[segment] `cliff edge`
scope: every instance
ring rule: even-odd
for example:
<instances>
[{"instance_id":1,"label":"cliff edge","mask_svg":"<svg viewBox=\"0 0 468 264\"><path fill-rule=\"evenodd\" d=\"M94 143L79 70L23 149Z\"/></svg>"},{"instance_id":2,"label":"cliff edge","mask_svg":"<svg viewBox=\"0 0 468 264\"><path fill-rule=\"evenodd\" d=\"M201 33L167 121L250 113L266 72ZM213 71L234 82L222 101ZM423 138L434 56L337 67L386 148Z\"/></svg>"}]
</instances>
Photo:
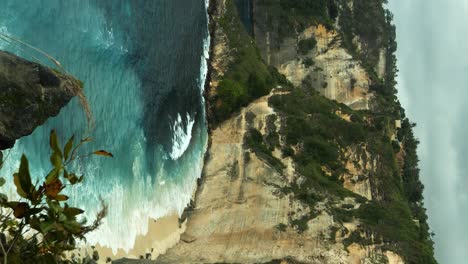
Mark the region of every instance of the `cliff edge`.
<instances>
[{"instance_id":1,"label":"cliff edge","mask_svg":"<svg viewBox=\"0 0 468 264\"><path fill-rule=\"evenodd\" d=\"M73 97L79 93L79 82L70 76L51 69L37 63L31 62L7 52L0 51L0 150L10 148L14 145L16 139L31 134L36 127L43 124L49 117L56 116L59 112Z\"/></svg>"},{"instance_id":2,"label":"cliff edge","mask_svg":"<svg viewBox=\"0 0 468 264\"><path fill-rule=\"evenodd\" d=\"M396 62L394 54L396 47L392 15L384 9L382 0L288 1L274 0L211 1L210 9L212 38L211 80L207 98L210 127L210 143L201 181L193 205L186 210L188 217L186 230L179 244L157 259L156 263L387 263L436 263L422 196L423 186L419 180L416 151L417 142L412 132L412 127L397 99L395 90Z\"/></svg>"}]
</instances>

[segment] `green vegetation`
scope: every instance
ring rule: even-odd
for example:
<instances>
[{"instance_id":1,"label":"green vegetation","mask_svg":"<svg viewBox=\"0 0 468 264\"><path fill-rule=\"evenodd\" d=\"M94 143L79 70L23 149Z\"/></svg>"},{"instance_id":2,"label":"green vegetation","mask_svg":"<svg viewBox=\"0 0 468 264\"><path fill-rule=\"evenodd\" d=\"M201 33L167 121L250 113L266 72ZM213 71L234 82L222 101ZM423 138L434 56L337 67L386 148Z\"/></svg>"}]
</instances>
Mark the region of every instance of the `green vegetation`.
<instances>
[{"instance_id":1,"label":"green vegetation","mask_svg":"<svg viewBox=\"0 0 468 264\"><path fill-rule=\"evenodd\" d=\"M231 114L255 99L268 94L274 86L280 83L285 83L284 77L280 76L275 69L266 65L263 61L257 48L241 23L235 6L233 0L226 1L227 9L225 15L219 20L219 25L227 37L227 43L229 51L229 56L233 58L217 88L217 96L213 98L211 104L214 108L213 111L216 124L228 118Z\"/></svg>"},{"instance_id":2,"label":"green vegetation","mask_svg":"<svg viewBox=\"0 0 468 264\"><path fill-rule=\"evenodd\" d=\"M291 191L295 193L298 198L312 207L325 194L337 194L341 196L355 196L354 194L343 188L339 177L345 170L341 161L343 154L341 149L354 143L363 141L366 137L365 125L361 118L357 118L361 122L347 122L334 113L338 110L351 113L350 109L327 99L320 95L313 89L295 89L290 94L273 96L270 100L270 104L281 113L285 122L281 134L285 136L286 146L283 147L283 155L292 156L295 162L297 171L305 177L305 182L300 186L292 186ZM331 176L325 172L324 168L331 172ZM299 150L294 154L293 147Z\"/></svg>"},{"instance_id":3,"label":"green vegetation","mask_svg":"<svg viewBox=\"0 0 468 264\"><path fill-rule=\"evenodd\" d=\"M419 226L419 236L421 241L425 241L427 245L429 245L432 250L434 244L431 236L435 235L430 230L427 220L428 218L424 207L423 196L424 185L420 181L418 164L419 160L416 151L419 141L415 139L412 129L415 125L409 122L409 121L406 117L402 123L402 127L398 132L398 137L402 143L405 154L404 159L403 172L402 176L404 193L410 207L412 216L417 222Z\"/></svg>"},{"instance_id":4,"label":"green vegetation","mask_svg":"<svg viewBox=\"0 0 468 264\"><path fill-rule=\"evenodd\" d=\"M410 211L405 201L398 202L397 201L389 203L378 203L374 202L363 205L355 212L357 217L363 222L364 230L373 233L375 237L380 237L386 245L387 249L398 252L403 256L407 263L423 263L425 264L436 263L433 257L433 250L431 244L421 237L420 229L412 219Z\"/></svg>"},{"instance_id":5,"label":"green vegetation","mask_svg":"<svg viewBox=\"0 0 468 264\"><path fill-rule=\"evenodd\" d=\"M28 159L25 155L22 156L18 172L13 175L13 179L18 194L21 198L17 200L12 200L4 194L0 192L0 260L4 263L45 263L74 263L79 260L64 260L61 255L65 252L76 248L76 240L85 240L85 235L93 231L99 226L107 211L107 207L104 204L102 210L98 213L94 222L87 226L85 220L77 218L85 211L79 208L71 207L65 202L70 198L62 193L66 187L75 185L83 181L83 176L78 176L67 168L73 161L87 157L91 155L96 155L112 157L111 153L101 150L81 156L77 153L79 146L91 140L89 138L81 140L75 147L74 142L74 137L71 137L63 148L60 147L55 131L52 131L50 137L50 145L52 152L50 159L52 167L51 171L43 178L43 182L33 183L31 178ZM0 177L0 186L4 185L6 180Z\"/></svg>"},{"instance_id":6,"label":"green vegetation","mask_svg":"<svg viewBox=\"0 0 468 264\"><path fill-rule=\"evenodd\" d=\"M339 9L336 0L298 0L294 1L288 0L258 0L255 6L260 6L264 10L263 12L268 14L268 18L267 23L269 28L277 28L278 34L281 40L285 37L295 37L293 32L302 32L305 28L314 24L323 24L330 28L333 27L333 24L338 14Z\"/></svg>"},{"instance_id":7,"label":"green vegetation","mask_svg":"<svg viewBox=\"0 0 468 264\"><path fill-rule=\"evenodd\" d=\"M414 222L415 212L420 212L422 197L419 179L414 173L418 170L414 168L415 152L407 156L406 169L402 180L396 160L394 145L389 136L394 130L391 125L393 118L388 116L380 116L368 111L354 111L343 105L324 98L313 89L294 89L290 94L273 96L269 102L284 117L284 125L281 134L285 136L285 152L294 159L297 171L306 179L300 186L295 184L282 190L287 193L291 192L313 210L316 203L326 197L355 197L362 201L357 195L343 188L342 183L339 178L346 170L343 166L345 157L342 151L347 147L367 145L366 150L379 161L375 173L380 176L372 179L372 183L382 200L367 202L358 209L354 209L349 206L340 209L334 208L330 210L338 222L349 222L358 217L363 224L361 231L373 234L382 240L389 249L399 253L410 263L433 263L432 242L428 236L428 230L424 210L420 216L421 228ZM292 223L299 230L306 228L307 221L314 216L313 212L308 218L297 219ZM354 235L347 239L347 243L365 243L361 236ZM337 115L337 111L351 115L351 122L346 121ZM406 146L416 145L406 131ZM401 131L405 131L407 124L404 123ZM298 151L291 151L294 146Z\"/></svg>"},{"instance_id":8,"label":"green vegetation","mask_svg":"<svg viewBox=\"0 0 468 264\"><path fill-rule=\"evenodd\" d=\"M309 215L305 215L301 217L302 218L292 220L291 223L290 223L292 227L296 228L296 230L300 233L302 233L308 229L308 222L312 217Z\"/></svg>"},{"instance_id":9,"label":"green vegetation","mask_svg":"<svg viewBox=\"0 0 468 264\"><path fill-rule=\"evenodd\" d=\"M385 203L379 203L374 201L361 205L359 209L350 211L340 210L336 212L346 223L355 218L361 219L361 229L355 231L347 238L343 242L346 247L353 243L357 243L363 245L370 245L376 243L367 238L369 234L373 234L375 240L381 240L384 244L384 250L389 250L397 252L403 256L407 263L436 263L433 257L433 250L431 244L428 244L420 235L420 229L416 223L412 221L411 214L405 201ZM365 234L365 236L360 235Z\"/></svg>"},{"instance_id":10,"label":"green vegetation","mask_svg":"<svg viewBox=\"0 0 468 264\"><path fill-rule=\"evenodd\" d=\"M279 231L282 232L285 232L287 228L287 225L282 223L279 224L274 227Z\"/></svg>"},{"instance_id":11,"label":"green vegetation","mask_svg":"<svg viewBox=\"0 0 468 264\"><path fill-rule=\"evenodd\" d=\"M272 155L272 149L267 146L266 141L263 136L258 130L254 129L250 129L248 135L245 140L246 145L255 152L258 157L268 163L274 169L281 173L285 167L283 163L278 159Z\"/></svg>"},{"instance_id":12,"label":"green vegetation","mask_svg":"<svg viewBox=\"0 0 468 264\"><path fill-rule=\"evenodd\" d=\"M395 26L393 24L393 15L382 7L388 1L384 0L376 0L372 1L364 0L353 0L353 12L348 5L342 5L342 9L340 13L340 28L344 46L355 58L359 59L371 78L371 89L377 92L377 101L375 105L381 109L391 110L393 117L397 118L399 107L396 107L395 101L397 101L395 85L397 72L395 51L397 47ZM385 76L381 80L377 75L376 70L380 57L381 50L385 50ZM353 41L356 35L360 44L362 50L358 51L356 45Z\"/></svg>"},{"instance_id":13,"label":"green vegetation","mask_svg":"<svg viewBox=\"0 0 468 264\"><path fill-rule=\"evenodd\" d=\"M379 235L393 247L395 251L400 253L408 263L437 263L433 257L433 243L427 221L427 217L422 194L424 188L419 178L418 160L416 152L418 142L414 137L412 130L413 126L405 116L404 110L400 105L396 96L396 76L397 72L395 52L397 47L395 39L395 27L393 23L393 15L381 5L387 1L383 0L368 1L364 0L354 0L354 13L350 11L345 5L340 20L344 43L354 56L360 59L371 77L372 84L370 88L376 92L373 117L375 128L384 131L384 137L388 137L393 132L390 124L396 120L402 120L402 128L397 130L398 141L392 141L392 148L387 144L383 145L376 141L368 146L373 146L373 153L377 153L384 158L380 160L387 169L379 171L392 173L380 175L378 185L383 197L382 203L372 203L361 208L357 216L364 221L369 230ZM385 75L383 79L378 78L374 70L379 59L379 53L381 49L385 49L386 55ZM352 42L353 36L359 36L366 48L358 53ZM395 154L402 149L403 153L403 168L397 168ZM395 175L389 178L384 175ZM402 145L400 149L399 141Z\"/></svg>"},{"instance_id":14,"label":"green vegetation","mask_svg":"<svg viewBox=\"0 0 468 264\"><path fill-rule=\"evenodd\" d=\"M298 42L298 50L299 54L305 55L306 54L314 48L316 47L317 41L313 37L311 38L302 40Z\"/></svg>"},{"instance_id":15,"label":"green vegetation","mask_svg":"<svg viewBox=\"0 0 468 264\"><path fill-rule=\"evenodd\" d=\"M346 106L322 97L306 82L299 88L293 88L290 94L271 96L270 103L282 118L282 129L279 133L285 141L281 146L277 144L278 135L267 131L267 135L262 135L257 131L251 131L247 143L256 152L268 157L275 146L281 148L284 157L292 157L295 163L296 172L302 176L300 182L281 188L284 193L291 193L310 208L311 213L298 219L292 219L289 224L301 232L307 229L307 222L316 215L315 206L318 201L332 201L336 198L353 197L361 206L356 210L351 204L335 208L331 202L327 209L339 224L359 219L362 225L343 242L347 245L357 243L364 245L375 244L381 241L383 250L391 250L402 256L406 263L435 263L432 237L427 222L427 217L423 202L423 186L419 179L418 160L416 150L418 143L412 132L413 125L406 117L396 95L396 52L395 30L392 14L382 6L387 0L352 0L352 6L346 0L257 0L256 5L268 16L261 18L266 21L265 27L270 31L277 31L280 40L285 37L297 38L297 33L312 25L320 23L331 29L336 18L339 14L339 32L342 37L342 44L354 58L358 60L370 76L370 89L376 93L371 103L371 110L363 111L352 110ZM375 162L368 175L374 200L370 201L345 189L340 178L346 171L345 165L348 159L344 153L348 149L352 149L365 158L364 162ZM298 54L305 54L315 47L315 38L298 42ZM383 50L385 58L385 74L379 77L376 70ZM307 67L314 67L314 62L312 58L301 61ZM338 111L351 117L351 121L345 120L338 115ZM395 127L395 120L401 120L403 126L399 129ZM369 235L374 235L375 241L368 241ZM328 83L322 82L322 87L326 87ZM317 67L316 71L323 70Z\"/></svg>"},{"instance_id":16,"label":"green vegetation","mask_svg":"<svg viewBox=\"0 0 468 264\"><path fill-rule=\"evenodd\" d=\"M307 58L303 60L303 63L306 68L308 68L314 65L316 63L312 60L314 59L308 58Z\"/></svg>"},{"instance_id":17,"label":"green vegetation","mask_svg":"<svg viewBox=\"0 0 468 264\"><path fill-rule=\"evenodd\" d=\"M386 22L385 11L382 4L384 0L375 0L371 1L365 0L353 0L353 9L351 10L350 6L343 3L339 21L341 30L343 37L343 43L347 49L364 62L368 63L371 67L375 67L379 59L379 52L381 48L385 46L386 38L385 32ZM359 41L366 45L361 45L362 50L357 52L355 43L352 42L355 36L359 37Z\"/></svg>"}]
</instances>

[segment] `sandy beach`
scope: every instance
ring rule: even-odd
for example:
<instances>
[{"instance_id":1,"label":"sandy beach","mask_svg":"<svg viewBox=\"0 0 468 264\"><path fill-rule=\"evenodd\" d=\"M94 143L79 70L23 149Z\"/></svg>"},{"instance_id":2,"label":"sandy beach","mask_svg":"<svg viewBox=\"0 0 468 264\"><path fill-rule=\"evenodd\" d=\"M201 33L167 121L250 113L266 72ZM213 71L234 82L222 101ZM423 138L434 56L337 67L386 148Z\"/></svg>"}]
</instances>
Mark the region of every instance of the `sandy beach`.
<instances>
[{"instance_id":1,"label":"sandy beach","mask_svg":"<svg viewBox=\"0 0 468 264\"><path fill-rule=\"evenodd\" d=\"M167 249L174 246L180 239L180 235L185 231L185 222L179 229L179 217L177 212L156 220L150 218L148 225L148 234L138 236L135 241L135 246L128 253L123 250L118 250L115 255L111 248L103 247L96 245L96 250L98 251L100 259L99 259L98 263L106 263L106 259L110 258L114 260L122 258L132 258L139 259L142 255L145 259L149 253L150 254L149 258L154 259L161 254L165 253Z\"/></svg>"}]
</instances>

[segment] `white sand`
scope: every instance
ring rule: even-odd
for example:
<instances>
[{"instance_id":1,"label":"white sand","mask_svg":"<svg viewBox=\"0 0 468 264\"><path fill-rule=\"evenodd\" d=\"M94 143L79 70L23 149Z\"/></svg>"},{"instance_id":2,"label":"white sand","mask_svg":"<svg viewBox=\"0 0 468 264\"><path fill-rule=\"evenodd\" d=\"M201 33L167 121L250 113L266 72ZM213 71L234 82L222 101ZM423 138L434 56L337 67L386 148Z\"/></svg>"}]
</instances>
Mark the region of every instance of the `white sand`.
<instances>
[{"instance_id":1,"label":"white sand","mask_svg":"<svg viewBox=\"0 0 468 264\"><path fill-rule=\"evenodd\" d=\"M99 263L105 263L108 257L114 260L122 258L140 258L140 256L146 257L146 253L151 253L151 259L155 260L157 256L166 252L166 250L172 247L178 243L180 239L180 235L185 231L185 222L179 229L179 224L178 215L175 213L156 220L152 219L149 220L148 233L145 235L141 235L136 238L135 245L128 253L123 250L118 250L116 254L114 254L111 248L103 247L96 245L96 249L99 253ZM92 252L92 250L88 248L88 252Z\"/></svg>"}]
</instances>

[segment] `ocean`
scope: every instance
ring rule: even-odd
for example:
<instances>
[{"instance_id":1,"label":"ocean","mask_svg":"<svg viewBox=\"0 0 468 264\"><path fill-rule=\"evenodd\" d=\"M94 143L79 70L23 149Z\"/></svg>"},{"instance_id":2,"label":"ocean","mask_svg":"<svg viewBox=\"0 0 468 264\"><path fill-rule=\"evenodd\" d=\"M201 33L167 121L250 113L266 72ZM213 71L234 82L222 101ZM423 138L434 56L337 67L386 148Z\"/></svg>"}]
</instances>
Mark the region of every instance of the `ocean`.
<instances>
[{"instance_id":1,"label":"ocean","mask_svg":"<svg viewBox=\"0 0 468 264\"><path fill-rule=\"evenodd\" d=\"M66 71L84 82L84 92L87 97L95 123L90 129L82 107L76 97L55 117L36 129L32 135L19 139L12 150L3 152L8 158L1 174L8 179L18 167L21 154L25 153L29 159L32 174L35 179L43 179L50 169L48 140L50 129L56 129L63 144L73 133L78 137L92 136L93 141L81 149L83 153L104 149L114 154L114 158L93 157L80 161L72 166L75 171L85 176L84 183L69 190L70 203L86 210L86 217L91 220L100 207L101 197L109 207L109 213L100 229L86 237L91 245L95 243L111 248L128 250L132 248L137 235L147 233L148 219L161 217L174 212L181 213L191 197L197 179L201 174L207 143L207 134L203 94L206 76L209 45L207 0L139 0L131 1L99 0L53 0L31 1L3 0L0 12L0 32L13 36L48 53L60 62ZM0 48L54 67L44 56L25 46L0 40ZM6 186L10 195L14 192L14 187L10 184Z\"/></svg>"}]
</instances>

